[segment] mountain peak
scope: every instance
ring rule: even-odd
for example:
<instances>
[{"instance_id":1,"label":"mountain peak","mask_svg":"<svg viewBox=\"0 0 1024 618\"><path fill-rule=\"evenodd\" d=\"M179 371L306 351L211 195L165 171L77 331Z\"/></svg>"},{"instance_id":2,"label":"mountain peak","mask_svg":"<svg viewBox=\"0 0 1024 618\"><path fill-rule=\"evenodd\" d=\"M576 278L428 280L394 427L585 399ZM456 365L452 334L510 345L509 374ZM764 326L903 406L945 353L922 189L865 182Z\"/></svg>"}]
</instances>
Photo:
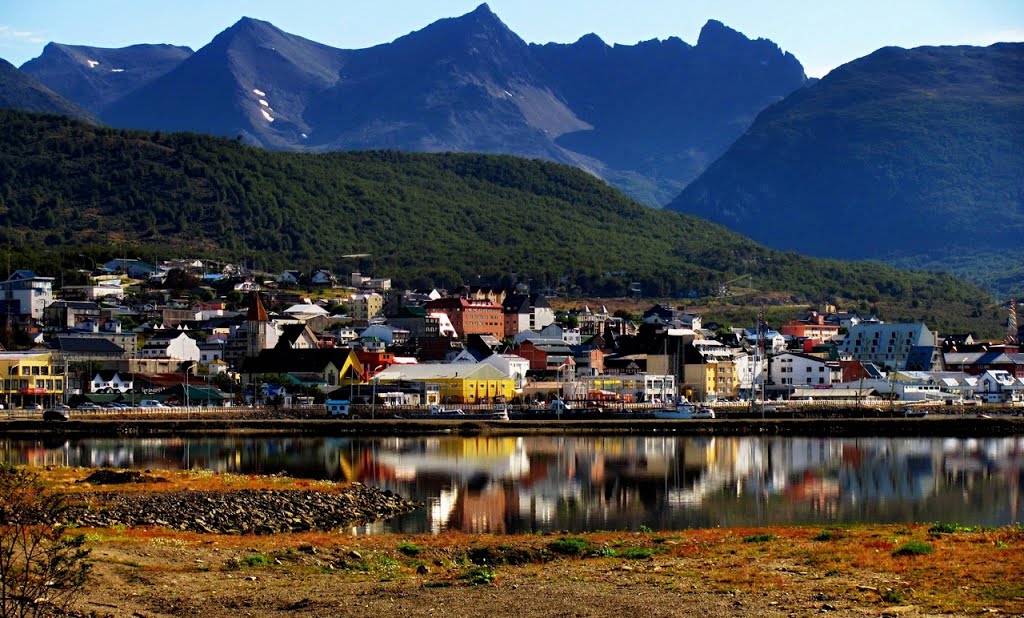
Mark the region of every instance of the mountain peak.
<instances>
[{"instance_id":1,"label":"mountain peak","mask_svg":"<svg viewBox=\"0 0 1024 618\"><path fill-rule=\"evenodd\" d=\"M697 46L705 48L721 48L730 46L734 44L749 42L749 39L741 33L725 25L721 22L710 18L702 28L699 36Z\"/></svg>"}]
</instances>

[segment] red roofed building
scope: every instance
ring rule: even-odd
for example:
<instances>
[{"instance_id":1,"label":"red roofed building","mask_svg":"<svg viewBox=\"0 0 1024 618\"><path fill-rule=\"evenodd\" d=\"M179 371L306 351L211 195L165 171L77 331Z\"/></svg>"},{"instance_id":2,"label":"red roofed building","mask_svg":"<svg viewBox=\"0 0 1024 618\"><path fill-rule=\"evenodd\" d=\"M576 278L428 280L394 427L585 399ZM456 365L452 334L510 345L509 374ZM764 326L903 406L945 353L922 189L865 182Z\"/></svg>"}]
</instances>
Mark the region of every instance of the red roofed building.
<instances>
[{"instance_id":1,"label":"red roofed building","mask_svg":"<svg viewBox=\"0 0 1024 618\"><path fill-rule=\"evenodd\" d=\"M781 333L786 336L822 343L829 341L833 337L839 334L840 325L836 323L826 323L825 316L813 310L805 319L792 321L784 323L781 328Z\"/></svg>"}]
</instances>

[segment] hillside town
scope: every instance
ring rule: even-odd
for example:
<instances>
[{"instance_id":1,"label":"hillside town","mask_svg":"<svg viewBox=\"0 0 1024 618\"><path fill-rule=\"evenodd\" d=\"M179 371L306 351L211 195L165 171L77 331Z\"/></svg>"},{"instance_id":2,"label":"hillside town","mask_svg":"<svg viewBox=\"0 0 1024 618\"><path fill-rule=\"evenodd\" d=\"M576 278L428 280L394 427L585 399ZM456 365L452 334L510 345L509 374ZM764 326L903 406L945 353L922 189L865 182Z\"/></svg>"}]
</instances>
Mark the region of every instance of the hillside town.
<instances>
[{"instance_id":1,"label":"hillside town","mask_svg":"<svg viewBox=\"0 0 1024 618\"><path fill-rule=\"evenodd\" d=\"M69 407L83 409L260 405L309 407L333 399L384 407L495 404L549 405L554 400L592 405L689 402L817 401L851 404L872 401L1020 404L1024 399L1024 353L1019 352L1015 307L1011 307L1006 341L976 341L971 334L935 333L922 323L891 323L829 305L809 310L802 318L771 326L762 318L745 328L704 322L700 314L657 303L637 317L584 303L569 311L555 311L546 297L521 284L510 288L464 287L453 290L398 290L386 279L355 273L340 279L327 270L259 275L234 266L193 259L151 264L121 257L82 271L86 285L64 285L28 270L15 270L0 286L0 310L4 320L5 350L0 353L0 370L5 375L0 400L6 410Z\"/></svg>"}]
</instances>

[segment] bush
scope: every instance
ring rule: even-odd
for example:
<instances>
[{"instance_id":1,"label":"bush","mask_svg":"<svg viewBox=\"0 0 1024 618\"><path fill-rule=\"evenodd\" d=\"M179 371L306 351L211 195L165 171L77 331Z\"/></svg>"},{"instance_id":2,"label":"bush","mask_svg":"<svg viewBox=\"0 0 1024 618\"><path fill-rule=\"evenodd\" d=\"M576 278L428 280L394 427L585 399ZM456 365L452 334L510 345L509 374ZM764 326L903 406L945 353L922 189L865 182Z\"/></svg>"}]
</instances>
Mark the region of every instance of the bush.
<instances>
[{"instance_id":1,"label":"bush","mask_svg":"<svg viewBox=\"0 0 1024 618\"><path fill-rule=\"evenodd\" d=\"M580 555L586 552L590 549L590 544L584 539L577 537L568 538L564 537L548 544L548 549L555 553L566 555Z\"/></svg>"},{"instance_id":2,"label":"bush","mask_svg":"<svg viewBox=\"0 0 1024 618\"><path fill-rule=\"evenodd\" d=\"M260 554L252 554L243 558L242 562L245 566L249 567L266 566L270 561L266 555Z\"/></svg>"},{"instance_id":3,"label":"bush","mask_svg":"<svg viewBox=\"0 0 1024 618\"><path fill-rule=\"evenodd\" d=\"M910 541L897 548L892 552L892 556L911 556L924 555L932 553L934 548L928 543L917 541Z\"/></svg>"},{"instance_id":4,"label":"bush","mask_svg":"<svg viewBox=\"0 0 1024 618\"><path fill-rule=\"evenodd\" d=\"M746 536L743 540L744 543L758 543L769 542L775 539L777 535L771 534L761 534L757 535Z\"/></svg>"},{"instance_id":5,"label":"bush","mask_svg":"<svg viewBox=\"0 0 1024 618\"><path fill-rule=\"evenodd\" d=\"M649 549L637 547L634 547L627 549L620 553L620 557L628 559L648 559L653 555L653 551Z\"/></svg>"},{"instance_id":6,"label":"bush","mask_svg":"<svg viewBox=\"0 0 1024 618\"><path fill-rule=\"evenodd\" d=\"M87 559L90 552L84 548L85 535L65 536L63 527L67 522L69 508L64 496L47 492L37 475L3 464L0 468L0 616L38 616L65 612L87 583L91 564Z\"/></svg>"},{"instance_id":7,"label":"bush","mask_svg":"<svg viewBox=\"0 0 1024 618\"><path fill-rule=\"evenodd\" d=\"M950 534L958 532L960 529L960 525L953 523L937 523L929 528L928 532L931 534L940 534L945 533Z\"/></svg>"},{"instance_id":8,"label":"bush","mask_svg":"<svg viewBox=\"0 0 1024 618\"><path fill-rule=\"evenodd\" d=\"M840 535L836 531L824 530L812 538L812 540L821 542L834 540L838 539Z\"/></svg>"},{"instance_id":9,"label":"bush","mask_svg":"<svg viewBox=\"0 0 1024 618\"><path fill-rule=\"evenodd\" d=\"M410 557L417 556L423 549L414 544L404 542L398 545L398 550L403 554Z\"/></svg>"},{"instance_id":10,"label":"bush","mask_svg":"<svg viewBox=\"0 0 1024 618\"><path fill-rule=\"evenodd\" d=\"M464 574L459 578L468 580L470 585L486 585L492 583L497 577L496 573L493 569L484 567L475 567Z\"/></svg>"}]
</instances>

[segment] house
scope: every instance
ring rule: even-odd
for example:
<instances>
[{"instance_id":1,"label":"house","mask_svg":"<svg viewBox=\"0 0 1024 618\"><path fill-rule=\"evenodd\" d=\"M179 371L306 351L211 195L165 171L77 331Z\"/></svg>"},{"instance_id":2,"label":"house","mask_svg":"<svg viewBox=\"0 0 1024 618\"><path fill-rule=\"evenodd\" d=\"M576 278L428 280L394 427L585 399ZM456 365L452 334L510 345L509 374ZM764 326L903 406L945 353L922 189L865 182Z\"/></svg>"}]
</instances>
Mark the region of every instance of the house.
<instances>
[{"instance_id":1,"label":"house","mask_svg":"<svg viewBox=\"0 0 1024 618\"><path fill-rule=\"evenodd\" d=\"M41 277L29 270L17 270L5 281L0 282L0 303L3 307L3 313L30 317L34 320L39 321L43 320L46 307L52 304L54 300L52 291L53 277Z\"/></svg>"},{"instance_id":2,"label":"house","mask_svg":"<svg viewBox=\"0 0 1024 618\"><path fill-rule=\"evenodd\" d=\"M349 348L324 348L304 349L277 348L261 351L258 356L245 358L241 367L240 374L244 384L261 381L264 376L298 373L319 375L319 384L324 387L335 387L341 384L358 383L364 382L366 378L363 368L355 351Z\"/></svg>"},{"instance_id":3,"label":"house","mask_svg":"<svg viewBox=\"0 0 1024 618\"><path fill-rule=\"evenodd\" d=\"M384 307L384 300L383 296L375 292L365 294L355 294L348 300L349 314L356 320L367 321L381 315Z\"/></svg>"},{"instance_id":4,"label":"house","mask_svg":"<svg viewBox=\"0 0 1024 618\"><path fill-rule=\"evenodd\" d=\"M480 361L483 364L490 365L496 368L504 374L509 376L513 381L513 388L517 393L521 393L523 388L527 382L527 374L531 362L520 356L513 354L504 354L494 353Z\"/></svg>"},{"instance_id":5,"label":"house","mask_svg":"<svg viewBox=\"0 0 1024 618\"><path fill-rule=\"evenodd\" d=\"M296 320L300 322L305 322L316 317L326 316L330 313L324 308L315 304L296 304L285 309L282 313L284 318L288 318Z\"/></svg>"},{"instance_id":6,"label":"house","mask_svg":"<svg viewBox=\"0 0 1024 618\"><path fill-rule=\"evenodd\" d=\"M64 364L59 362L52 351L34 351L20 352L2 351L0 355L0 375L5 376L0 382L0 403L7 409L54 405L62 401L65 388Z\"/></svg>"},{"instance_id":7,"label":"house","mask_svg":"<svg viewBox=\"0 0 1024 618\"><path fill-rule=\"evenodd\" d=\"M923 323L860 323L851 328L839 347L840 351L860 361L874 363L884 367L902 369L910 366L927 370L938 363L938 339L936 334L928 329Z\"/></svg>"},{"instance_id":8,"label":"house","mask_svg":"<svg viewBox=\"0 0 1024 618\"><path fill-rule=\"evenodd\" d=\"M98 320L103 316L103 311L98 304L91 302L60 300L55 300L44 309L44 321L46 325L62 329L66 328L70 329L75 328L82 322L89 319Z\"/></svg>"},{"instance_id":9,"label":"house","mask_svg":"<svg viewBox=\"0 0 1024 618\"><path fill-rule=\"evenodd\" d=\"M508 294L502 302L502 310L504 317L504 337L512 337L523 330L539 330L555 322L555 313L548 303L545 297L539 294Z\"/></svg>"},{"instance_id":10,"label":"house","mask_svg":"<svg viewBox=\"0 0 1024 618\"><path fill-rule=\"evenodd\" d=\"M325 286L332 286L336 283L337 279L329 270L322 269L317 271L310 276L310 282L312 285Z\"/></svg>"},{"instance_id":11,"label":"house","mask_svg":"<svg viewBox=\"0 0 1024 618\"><path fill-rule=\"evenodd\" d=\"M515 395L514 380L491 364L466 365L462 364L418 364L416 365L394 365L374 376L374 381L378 383L415 382L437 385L442 403L461 403L470 404L493 401L499 398L509 399Z\"/></svg>"},{"instance_id":12,"label":"house","mask_svg":"<svg viewBox=\"0 0 1024 618\"><path fill-rule=\"evenodd\" d=\"M192 361L197 362L201 359L198 343L184 332L175 331L168 334L159 333L149 339L137 353L140 358L165 358L183 361Z\"/></svg>"},{"instance_id":13,"label":"house","mask_svg":"<svg viewBox=\"0 0 1024 618\"><path fill-rule=\"evenodd\" d=\"M78 361L116 361L126 357L126 349L104 338L67 336L59 334L50 341L49 346L54 352L58 352L63 358L73 362Z\"/></svg>"},{"instance_id":14,"label":"house","mask_svg":"<svg viewBox=\"0 0 1024 618\"><path fill-rule=\"evenodd\" d=\"M782 324L781 335L823 344L839 334L840 327L839 323L830 323L826 321L826 316L815 311L811 311L807 316L802 319L793 320Z\"/></svg>"},{"instance_id":15,"label":"house","mask_svg":"<svg viewBox=\"0 0 1024 618\"><path fill-rule=\"evenodd\" d=\"M604 305L600 306L596 312L593 311L585 304L582 309L576 313L579 329L583 335L596 335L603 332L605 323L609 320L610 316L607 309Z\"/></svg>"},{"instance_id":16,"label":"house","mask_svg":"<svg viewBox=\"0 0 1024 618\"><path fill-rule=\"evenodd\" d=\"M277 343L274 348L303 349L319 348L319 342L317 337L307 324L285 324L280 327Z\"/></svg>"},{"instance_id":17,"label":"house","mask_svg":"<svg viewBox=\"0 0 1024 618\"><path fill-rule=\"evenodd\" d=\"M659 304L653 306L643 314L642 321L648 323L657 323L664 324L675 323L678 327L694 330L700 330L702 327L702 317L698 314L691 313L687 312L681 308L677 309L664 305Z\"/></svg>"},{"instance_id":18,"label":"house","mask_svg":"<svg viewBox=\"0 0 1024 618\"><path fill-rule=\"evenodd\" d=\"M93 378L88 385L88 389L90 393L124 393L131 392L134 387L133 379L129 376L123 377L118 371L102 370L95 374Z\"/></svg>"},{"instance_id":19,"label":"house","mask_svg":"<svg viewBox=\"0 0 1024 618\"><path fill-rule=\"evenodd\" d=\"M287 285L298 285L302 277L302 273L297 270L285 270L275 278L276 283Z\"/></svg>"},{"instance_id":20,"label":"house","mask_svg":"<svg viewBox=\"0 0 1024 618\"><path fill-rule=\"evenodd\" d=\"M125 259L117 258L109 261L103 264L103 268L107 271L113 273L124 273L129 277L133 279L147 279L152 275L160 273L160 269L156 266L137 259Z\"/></svg>"},{"instance_id":21,"label":"house","mask_svg":"<svg viewBox=\"0 0 1024 618\"><path fill-rule=\"evenodd\" d=\"M802 353L789 352L769 357L768 368L768 383L771 390L790 393L795 387L808 388L830 388L834 385L842 383L843 379L842 370L839 361L832 361L821 357Z\"/></svg>"},{"instance_id":22,"label":"house","mask_svg":"<svg viewBox=\"0 0 1024 618\"><path fill-rule=\"evenodd\" d=\"M1014 403L1024 401L1024 379L1014 377L1010 372L1002 370L988 370L979 376L976 388L975 395L988 403Z\"/></svg>"}]
</instances>

